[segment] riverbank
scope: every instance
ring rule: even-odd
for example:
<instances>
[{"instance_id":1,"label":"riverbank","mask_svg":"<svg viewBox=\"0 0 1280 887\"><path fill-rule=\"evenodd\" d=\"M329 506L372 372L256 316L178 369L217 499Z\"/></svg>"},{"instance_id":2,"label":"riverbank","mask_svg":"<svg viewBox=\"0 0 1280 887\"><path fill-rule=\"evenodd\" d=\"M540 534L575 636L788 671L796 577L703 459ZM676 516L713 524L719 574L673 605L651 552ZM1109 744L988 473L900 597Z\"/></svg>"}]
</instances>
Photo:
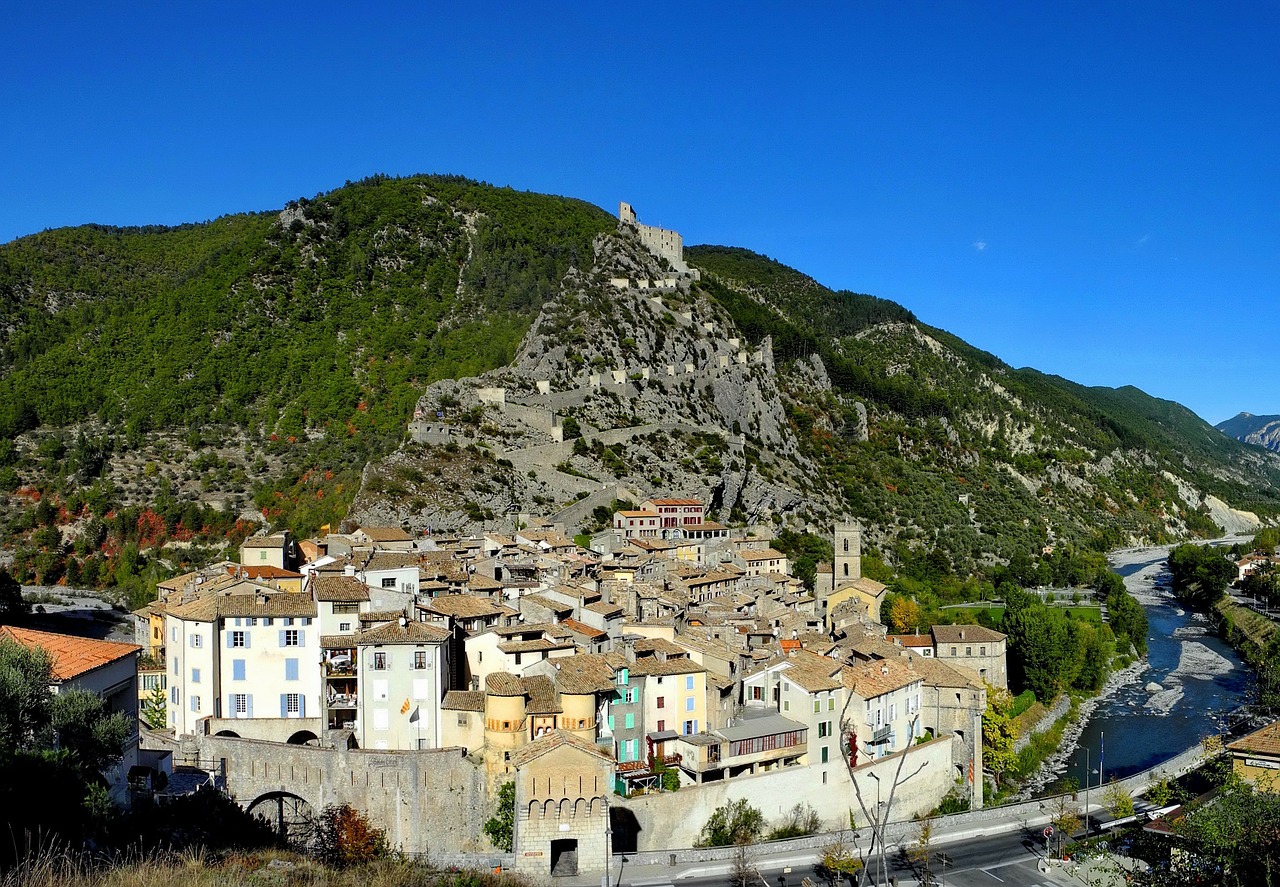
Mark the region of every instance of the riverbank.
<instances>
[{"instance_id":1,"label":"riverbank","mask_svg":"<svg viewBox=\"0 0 1280 887\"><path fill-rule=\"evenodd\" d=\"M1044 761L1018 792L1010 796L1011 801L1029 800L1064 775L1071 757L1078 750L1080 738L1095 709L1113 696L1121 689L1137 682L1148 665L1144 658L1134 662L1124 668L1112 673L1098 694L1080 701L1074 708L1075 716L1063 730L1062 737L1057 750ZM1070 710L1064 717L1071 717Z\"/></svg>"}]
</instances>

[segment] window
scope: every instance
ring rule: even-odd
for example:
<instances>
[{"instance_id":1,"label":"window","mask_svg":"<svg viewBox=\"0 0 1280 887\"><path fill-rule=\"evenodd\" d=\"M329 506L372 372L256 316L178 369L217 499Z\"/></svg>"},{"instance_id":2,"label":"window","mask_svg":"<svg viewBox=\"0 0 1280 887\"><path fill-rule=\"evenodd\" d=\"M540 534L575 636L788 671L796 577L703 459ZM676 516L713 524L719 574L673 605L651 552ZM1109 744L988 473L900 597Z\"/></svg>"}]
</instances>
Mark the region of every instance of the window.
<instances>
[{"instance_id":1,"label":"window","mask_svg":"<svg viewBox=\"0 0 1280 887\"><path fill-rule=\"evenodd\" d=\"M827 701L828 701L828 711L834 711L835 705L835 700L834 696L830 696Z\"/></svg>"},{"instance_id":2,"label":"window","mask_svg":"<svg viewBox=\"0 0 1280 887\"><path fill-rule=\"evenodd\" d=\"M986 648L987 647L984 646L980 647L980 654L978 655L984 656L988 655L987 654Z\"/></svg>"},{"instance_id":3,"label":"window","mask_svg":"<svg viewBox=\"0 0 1280 887\"><path fill-rule=\"evenodd\" d=\"M665 729L665 720L657 720L657 731L662 733ZM580 724L581 727L581 721Z\"/></svg>"},{"instance_id":4,"label":"window","mask_svg":"<svg viewBox=\"0 0 1280 887\"><path fill-rule=\"evenodd\" d=\"M657 697L656 707L659 709L663 709L665 706L665 697L661 696Z\"/></svg>"},{"instance_id":5,"label":"window","mask_svg":"<svg viewBox=\"0 0 1280 887\"><path fill-rule=\"evenodd\" d=\"M955 646L951 646L953 647L950 647L950 656L954 657L955 656L957 655L957 649Z\"/></svg>"},{"instance_id":6,"label":"window","mask_svg":"<svg viewBox=\"0 0 1280 887\"><path fill-rule=\"evenodd\" d=\"M283 631L283 646L290 647L295 647L300 645L300 632L294 628Z\"/></svg>"},{"instance_id":7,"label":"window","mask_svg":"<svg viewBox=\"0 0 1280 887\"><path fill-rule=\"evenodd\" d=\"M695 697L687 697L686 699L685 708L686 712L693 712L695 709Z\"/></svg>"},{"instance_id":8,"label":"window","mask_svg":"<svg viewBox=\"0 0 1280 887\"><path fill-rule=\"evenodd\" d=\"M694 688L694 679L693 675L687 675L685 682L685 689L688 691L692 691Z\"/></svg>"},{"instance_id":9,"label":"window","mask_svg":"<svg viewBox=\"0 0 1280 887\"><path fill-rule=\"evenodd\" d=\"M245 624L250 627L253 627L257 625L257 617L250 617L245 620Z\"/></svg>"},{"instance_id":10,"label":"window","mask_svg":"<svg viewBox=\"0 0 1280 887\"><path fill-rule=\"evenodd\" d=\"M177 687L170 687L170 702L175 705L179 702L179 691Z\"/></svg>"},{"instance_id":11,"label":"window","mask_svg":"<svg viewBox=\"0 0 1280 887\"><path fill-rule=\"evenodd\" d=\"M166 676L163 674L146 674L141 676L143 690L150 691L154 691L157 687L162 690L166 689Z\"/></svg>"},{"instance_id":12,"label":"window","mask_svg":"<svg viewBox=\"0 0 1280 887\"><path fill-rule=\"evenodd\" d=\"M821 705L819 700L815 699L813 702L813 713L819 713L821 709Z\"/></svg>"},{"instance_id":13,"label":"window","mask_svg":"<svg viewBox=\"0 0 1280 887\"><path fill-rule=\"evenodd\" d=\"M286 715L298 715L301 711L301 695L296 693L285 694L286 702Z\"/></svg>"},{"instance_id":14,"label":"window","mask_svg":"<svg viewBox=\"0 0 1280 887\"><path fill-rule=\"evenodd\" d=\"M202 648L202 635L193 633L190 637L190 646L193 648Z\"/></svg>"},{"instance_id":15,"label":"window","mask_svg":"<svg viewBox=\"0 0 1280 887\"><path fill-rule=\"evenodd\" d=\"M244 648L248 646L246 638L246 632L242 631L233 631L231 634L231 647L236 648Z\"/></svg>"},{"instance_id":16,"label":"window","mask_svg":"<svg viewBox=\"0 0 1280 887\"><path fill-rule=\"evenodd\" d=\"M245 660L241 659L232 660L232 672L233 670L232 680L241 681L245 680Z\"/></svg>"},{"instance_id":17,"label":"window","mask_svg":"<svg viewBox=\"0 0 1280 887\"><path fill-rule=\"evenodd\" d=\"M260 550L260 554L259 559L261 561L267 561L267 550Z\"/></svg>"},{"instance_id":18,"label":"window","mask_svg":"<svg viewBox=\"0 0 1280 887\"><path fill-rule=\"evenodd\" d=\"M628 682L628 669L622 668L617 671L616 678L616 683L620 686L625 686Z\"/></svg>"},{"instance_id":19,"label":"window","mask_svg":"<svg viewBox=\"0 0 1280 887\"><path fill-rule=\"evenodd\" d=\"M889 708L889 715L888 715L890 722L896 718L896 703L890 703Z\"/></svg>"},{"instance_id":20,"label":"window","mask_svg":"<svg viewBox=\"0 0 1280 887\"><path fill-rule=\"evenodd\" d=\"M351 622L343 622L339 624L339 632L347 632L351 631Z\"/></svg>"},{"instance_id":21,"label":"window","mask_svg":"<svg viewBox=\"0 0 1280 887\"><path fill-rule=\"evenodd\" d=\"M428 667L427 656L427 652L424 650L418 650L414 652L414 660L413 665L414 669L425 669Z\"/></svg>"},{"instance_id":22,"label":"window","mask_svg":"<svg viewBox=\"0 0 1280 887\"><path fill-rule=\"evenodd\" d=\"M818 738L825 738L832 735L832 722L828 721L822 721L818 723Z\"/></svg>"},{"instance_id":23,"label":"window","mask_svg":"<svg viewBox=\"0 0 1280 887\"><path fill-rule=\"evenodd\" d=\"M372 666L373 670L386 670L388 666L387 652L377 652L373 653Z\"/></svg>"},{"instance_id":24,"label":"window","mask_svg":"<svg viewBox=\"0 0 1280 887\"><path fill-rule=\"evenodd\" d=\"M848 578L849 572L849 567L848 563L843 563L843 576Z\"/></svg>"},{"instance_id":25,"label":"window","mask_svg":"<svg viewBox=\"0 0 1280 887\"><path fill-rule=\"evenodd\" d=\"M522 654L518 652L514 654L514 664L518 665L522 664Z\"/></svg>"},{"instance_id":26,"label":"window","mask_svg":"<svg viewBox=\"0 0 1280 887\"><path fill-rule=\"evenodd\" d=\"M381 587L385 589L389 588L394 589L396 586L396 581L395 577L383 577L381 580Z\"/></svg>"},{"instance_id":27,"label":"window","mask_svg":"<svg viewBox=\"0 0 1280 887\"><path fill-rule=\"evenodd\" d=\"M285 681L297 681L299 672L299 660L295 658L290 658L285 660Z\"/></svg>"},{"instance_id":28,"label":"window","mask_svg":"<svg viewBox=\"0 0 1280 887\"><path fill-rule=\"evenodd\" d=\"M190 697L190 708L192 712L198 712L200 708L200 698L197 694Z\"/></svg>"},{"instance_id":29,"label":"window","mask_svg":"<svg viewBox=\"0 0 1280 887\"><path fill-rule=\"evenodd\" d=\"M972 656L972 647L970 646L966 646L966 651L965 655L968 656Z\"/></svg>"},{"instance_id":30,"label":"window","mask_svg":"<svg viewBox=\"0 0 1280 887\"><path fill-rule=\"evenodd\" d=\"M191 673L191 679L192 683L200 683L200 668L192 668Z\"/></svg>"},{"instance_id":31,"label":"window","mask_svg":"<svg viewBox=\"0 0 1280 887\"><path fill-rule=\"evenodd\" d=\"M829 763L829 748L825 746L821 748L820 762L823 764Z\"/></svg>"},{"instance_id":32,"label":"window","mask_svg":"<svg viewBox=\"0 0 1280 887\"><path fill-rule=\"evenodd\" d=\"M697 720L688 720L683 723L683 735L692 735L697 733Z\"/></svg>"},{"instance_id":33,"label":"window","mask_svg":"<svg viewBox=\"0 0 1280 887\"><path fill-rule=\"evenodd\" d=\"M635 718L634 713L626 713L624 721L624 729L634 729L634 720Z\"/></svg>"},{"instance_id":34,"label":"window","mask_svg":"<svg viewBox=\"0 0 1280 887\"><path fill-rule=\"evenodd\" d=\"M262 620L262 624L265 626L271 626L274 621L272 617L264 617Z\"/></svg>"},{"instance_id":35,"label":"window","mask_svg":"<svg viewBox=\"0 0 1280 887\"><path fill-rule=\"evenodd\" d=\"M233 717L243 717L247 716L248 710L248 694L231 694L231 713Z\"/></svg>"},{"instance_id":36,"label":"window","mask_svg":"<svg viewBox=\"0 0 1280 887\"><path fill-rule=\"evenodd\" d=\"M849 541L846 537L843 541L843 551L848 553L849 549Z\"/></svg>"},{"instance_id":37,"label":"window","mask_svg":"<svg viewBox=\"0 0 1280 887\"><path fill-rule=\"evenodd\" d=\"M334 603L332 607L332 611L334 615L349 615L358 613L358 603Z\"/></svg>"},{"instance_id":38,"label":"window","mask_svg":"<svg viewBox=\"0 0 1280 887\"><path fill-rule=\"evenodd\" d=\"M763 689L759 686L753 686L750 688L751 694L750 699L758 701L763 699Z\"/></svg>"}]
</instances>

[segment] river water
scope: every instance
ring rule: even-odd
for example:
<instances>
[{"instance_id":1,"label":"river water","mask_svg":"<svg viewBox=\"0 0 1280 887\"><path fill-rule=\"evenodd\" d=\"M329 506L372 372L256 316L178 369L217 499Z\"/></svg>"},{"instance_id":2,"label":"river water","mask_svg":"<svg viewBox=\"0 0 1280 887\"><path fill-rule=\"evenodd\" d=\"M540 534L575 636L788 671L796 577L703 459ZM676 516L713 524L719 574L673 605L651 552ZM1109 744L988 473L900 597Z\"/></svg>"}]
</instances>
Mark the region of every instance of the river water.
<instances>
[{"instance_id":1,"label":"river water","mask_svg":"<svg viewBox=\"0 0 1280 887\"><path fill-rule=\"evenodd\" d=\"M1125 579L1126 587L1145 608L1149 620L1147 665L1136 682L1124 685L1097 706L1081 733L1080 746L1068 759L1064 776L1072 776L1082 786L1124 777L1149 768L1189 748L1206 737L1225 731L1225 716L1245 702L1253 676L1230 646L1212 634L1207 617L1182 608L1169 590L1166 566L1168 547L1119 551L1111 555L1112 568ZM1148 684L1161 684L1158 692Z\"/></svg>"}]
</instances>

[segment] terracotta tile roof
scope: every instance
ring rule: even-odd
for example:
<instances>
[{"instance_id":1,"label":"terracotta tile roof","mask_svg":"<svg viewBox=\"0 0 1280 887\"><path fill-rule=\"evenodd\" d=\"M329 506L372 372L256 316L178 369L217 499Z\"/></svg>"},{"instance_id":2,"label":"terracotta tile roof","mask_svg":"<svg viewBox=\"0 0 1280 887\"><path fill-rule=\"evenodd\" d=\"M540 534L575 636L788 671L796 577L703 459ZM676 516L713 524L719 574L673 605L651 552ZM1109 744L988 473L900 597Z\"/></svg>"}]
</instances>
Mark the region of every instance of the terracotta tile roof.
<instances>
[{"instance_id":1,"label":"terracotta tile roof","mask_svg":"<svg viewBox=\"0 0 1280 887\"><path fill-rule=\"evenodd\" d=\"M847 667L844 671L845 686L850 688L860 697L865 700L880 696L922 680L921 676L903 659L883 659L856 666Z\"/></svg>"},{"instance_id":2,"label":"terracotta tile roof","mask_svg":"<svg viewBox=\"0 0 1280 887\"><path fill-rule=\"evenodd\" d=\"M527 601L532 604L546 608L557 614L568 613L573 611L575 605L555 600L546 596L537 594L525 594L518 599L522 602Z\"/></svg>"},{"instance_id":3,"label":"terracotta tile roof","mask_svg":"<svg viewBox=\"0 0 1280 887\"><path fill-rule=\"evenodd\" d=\"M359 613L358 618L360 623L378 623L398 620L405 613L400 610L388 610L386 611L371 611Z\"/></svg>"},{"instance_id":4,"label":"terracotta tile roof","mask_svg":"<svg viewBox=\"0 0 1280 887\"><path fill-rule=\"evenodd\" d=\"M662 499L651 499L646 501L653 505L662 506L698 506L703 504L701 500L689 498L664 498Z\"/></svg>"},{"instance_id":5,"label":"terracotta tile roof","mask_svg":"<svg viewBox=\"0 0 1280 887\"><path fill-rule=\"evenodd\" d=\"M466 594L449 594L434 598L419 606L428 611L456 619L470 619L501 615L507 609L489 600Z\"/></svg>"},{"instance_id":6,"label":"terracotta tile roof","mask_svg":"<svg viewBox=\"0 0 1280 887\"><path fill-rule=\"evenodd\" d=\"M584 605L586 609L606 617L620 614L624 612L624 608L620 605L603 601L598 601Z\"/></svg>"},{"instance_id":7,"label":"terracotta tile roof","mask_svg":"<svg viewBox=\"0 0 1280 887\"><path fill-rule=\"evenodd\" d=\"M269 536L255 536L246 538L240 547L257 548L271 548L282 547L286 542L284 534L274 534Z\"/></svg>"},{"instance_id":8,"label":"terracotta tile roof","mask_svg":"<svg viewBox=\"0 0 1280 887\"><path fill-rule=\"evenodd\" d=\"M376 551L369 558L364 567L365 571L381 571L417 567L418 559L416 555L411 553L390 551Z\"/></svg>"},{"instance_id":9,"label":"terracotta tile roof","mask_svg":"<svg viewBox=\"0 0 1280 887\"><path fill-rule=\"evenodd\" d=\"M799 651L802 647L801 642L797 639L784 639L779 641L780 648L785 652L789 653Z\"/></svg>"},{"instance_id":10,"label":"terracotta tile roof","mask_svg":"<svg viewBox=\"0 0 1280 887\"><path fill-rule=\"evenodd\" d=\"M510 638L525 635L534 635L543 634L563 639L571 638L571 634L554 623L528 623L494 628L494 633L501 637Z\"/></svg>"},{"instance_id":11,"label":"terracotta tile roof","mask_svg":"<svg viewBox=\"0 0 1280 887\"><path fill-rule=\"evenodd\" d=\"M360 531L372 541L377 542L398 542L413 541L413 537L400 528L394 527L360 527Z\"/></svg>"},{"instance_id":12,"label":"terracotta tile roof","mask_svg":"<svg viewBox=\"0 0 1280 887\"><path fill-rule=\"evenodd\" d=\"M614 667L610 664L611 660L622 660L617 655L579 654L574 656L555 659L550 661L556 669L555 682L561 693L576 695L610 692L615 687Z\"/></svg>"},{"instance_id":13,"label":"terracotta tile roof","mask_svg":"<svg viewBox=\"0 0 1280 887\"><path fill-rule=\"evenodd\" d=\"M354 649L356 645L356 635L352 632L351 634L329 635L322 635L320 641L320 645L322 649Z\"/></svg>"},{"instance_id":14,"label":"terracotta tile roof","mask_svg":"<svg viewBox=\"0 0 1280 887\"><path fill-rule=\"evenodd\" d=\"M556 639L542 638L520 641L511 641L500 643L497 648L504 653L519 653L548 651L574 647L570 634L569 638Z\"/></svg>"},{"instance_id":15,"label":"terracotta tile roof","mask_svg":"<svg viewBox=\"0 0 1280 887\"><path fill-rule=\"evenodd\" d=\"M1006 635L980 625L971 624L969 625L934 625L931 633L938 644L970 643L994 643L1006 640Z\"/></svg>"},{"instance_id":16,"label":"terracotta tile roof","mask_svg":"<svg viewBox=\"0 0 1280 887\"><path fill-rule=\"evenodd\" d=\"M924 679L926 685L934 687L959 688L974 690L983 690L985 685L979 675L971 669L929 657L915 657L910 660L911 667Z\"/></svg>"},{"instance_id":17,"label":"terracotta tile roof","mask_svg":"<svg viewBox=\"0 0 1280 887\"><path fill-rule=\"evenodd\" d=\"M843 686L842 673L844 667L841 663L823 656L805 651L788 655L786 667L780 671L783 677L798 685L802 689L811 693L838 689Z\"/></svg>"},{"instance_id":18,"label":"terracotta tile roof","mask_svg":"<svg viewBox=\"0 0 1280 887\"><path fill-rule=\"evenodd\" d=\"M928 635L906 634L908 635L887 635L886 640L896 643L905 648L932 648L934 644L932 636Z\"/></svg>"},{"instance_id":19,"label":"terracotta tile roof","mask_svg":"<svg viewBox=\"0 0 1280 887\"><path fill-rule=\"evenodd\" d=\"M375 644L400 644L441 643L447 641L451 636L447 630L427 623L408 621L404 626L396 621L361 631L356 636L356 643L360 645Z\"/></svg>"},{"instance_id":20,"label":"terracotta tile roof","mask_svg":"<svg viewBox=\"0 0 1280 887\"><path fill-rule=\"evenodd\" d=\"M613 762L613 756L596 745L567 731L555 730L524 745L510 754L510 763L517 768L523 767L535 759L555 749L568 746L605 761Z\"/></svg>"},{"instance_id":21,"label":"terracotta tile roof","mask_svg":"<svg viewBox=\"0 0 1280 887\"><path fill-rule=\"evenodd\" d=\"M486 676L485 683L485 693L497 696L522 696L526 693L521 678L513 674L505 672L495 672Z\"/></svg>"},{"instance_id":22,"label":"terracotta tile roof","mask_svg":"<svg viewBox=\"0 0 1280 887\"><path fill-rule=\"evenodd\" d=\"M771 548L759 550L745 550L740 553L740 557L749 562L776 559L785 559L785 555Z\"/></svg>"},{"instance_id":23,"label":"terracotta tile roof","mask_svg":"<svg viewBox=\"0 0 1280 887\"><path fill-rule=\"evenodd\" d=\"M526 709L527 714L550 714L559 713L563 711L555 685L550 678L544 675L536 675L523 678L524 690L529 699Z\"/></svg>"},{"instance_id":24,"label":"terracotta tile roof","mask_svg":"<svg viewBox=\"0 0 1280 887\"><path fill-rule=\"evenodd\" d=\"M688 658L668 659L664 661L651 657L637 659L635 663L629 666L633 674L644 676L658 676L705 673L706 669L701 665Z\"/></svg>"},{"instance_id":25,"label":"terracotta tile roof","mask_svg":"<svg viewBox=\"0 0 1280 887\"><path fill-rule=\"evenodd\" d=\"M575 633L583 635L594 640L608 636L606 632L592 627L573 619L564 619L560 624L564 626Z\"/></svg>"},{"instance_id":26,"label":"terracotta tile roof","mask_svg":"<svg viewBox=\"0 0 1280 887\"><path fill-rule=\"evenodd\" d=\"M485 694L481 691L465 691L453 690L446 692L441 704L441 710L483 712Z\"/></svg>"},{"instance_id":27,"label":"terracotta tile roof","mask_svg":"<svg viewBox=\"0 0 1280 887\"><path fill-rule=\"evenodd\" d=\"M646 518L658 518L658 514L655 512L651 512L640 510L625 510L617 512L617 513L625 517Z\"/></svg>"},{"instance_id":28,"label":"terracotta tile roof","mask_svg":"<svg viewBox=\"0 0 1280 887\"><path fill-rule=\"evenodd\" d=\"M260 592L219 595L206 595L190 602L169 607L168 614L187 621L212 622L219 618L244 617L314 617L318 614L316 604L309 595L284 592L271 589L269 594Z\"/></svg>"},{"instance_id":29,"label":"terracotta tile roof","mask_svg":"<svg viewBox=\"0 0 1280 887\"><path fill-rule=\"evenodd\" d=\"M353 577L343 576L325 576L312 579L311 586L316 602L362 602L370 600L368 588L358 580Z\"/></svg>"},{"instance_id":30,"label":"terracotta tile roof","mask_svg":"<svg viewBox=\"0 0 1280 887\"><path fill-rule=\"evenodd\" d=\"M1280 721L1275 721L1239 739L1227 744L1228 749L1234 751L1280 756Z\"/></svg>"},{"instance_id":31,"label":"terracotta tile roof","mask_svg":"<svg viewBox=\"0 0 1280 887\"><path fill-rule=\"evenodd\" d=\"M678 645L663 638L658 637L639 640L634 643L634 649L637 654L658 653L665 653L672 656L682 656L687 655L687 651Z\"/></svg>"},{"instance_id":32,"label":"terracotta tile roof","mask_svg":"<svg viewBox=\"0 0 1280 887\"><path fill-rule=\"evenodd\" d=\"M479 590L496 591L500 590L504 587L502 583L484 574L476 573L471 575L467 583L471 590Z\"/></svg>"},{"instance_id":33,"label":"terracotta tile roof","mask_svg":"<svg viewBox=\"0 0 1280 887\"><path fill-rule=\"evenodd\" d=\"M226 564L226 569L229 576L247 578L256 580L286 578L301 578L301 573L268 565L244 565Z\"/></svg>"},{"instance_id":34,"label":"terracotta tile roof","mask_svg":"<svg viewBox=\"0 0 1280 887\"><path fill-rule=\"evenodd\" d=\"M44 649L52 659L52 675L55 681L65 681L121 659L139 654L142 648L137 645L93 639L3 625L0 629L0 638L7 638L29 649L37 647Z\"/></svg>"},{"instance_id":35,"label":"terracotta tile roof","mask_svg":"<svg viewBox=\"0 0 1280 887\"><path fill-rule=\"evenodd\" d=\"M887 586L877 581L864 576L854 580L840 583L836 590L851 588L873 597L878 597L887 590Z\"/></svg>"}]
</instances>

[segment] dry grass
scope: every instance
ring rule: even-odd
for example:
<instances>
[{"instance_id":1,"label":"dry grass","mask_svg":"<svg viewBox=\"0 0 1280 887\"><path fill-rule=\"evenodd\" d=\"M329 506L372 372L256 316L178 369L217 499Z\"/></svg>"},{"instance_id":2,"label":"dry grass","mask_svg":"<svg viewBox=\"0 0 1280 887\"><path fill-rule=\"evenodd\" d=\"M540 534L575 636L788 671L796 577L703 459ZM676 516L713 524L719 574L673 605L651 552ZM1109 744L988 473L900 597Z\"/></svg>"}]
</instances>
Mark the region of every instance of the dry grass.
<instances>
[{"instance_id":1,"label":"dry grass","mask_svg":"<svg viewBox=\"0 0 1280 887\"><path fill-rule=\"evenodd\" d=\"M298 854L266 851L215 858L199 852L176 855L157 854L144 858L126 858L110 864L96 864L86 855L67 852L47 852L31 859L21 867L0 876L0 887L228 887L232 885L251 887L528 887L528 882L519 876L486 872L449 872L399 856L344 870L328 869Z\"/></svg>"}]
</instances>

